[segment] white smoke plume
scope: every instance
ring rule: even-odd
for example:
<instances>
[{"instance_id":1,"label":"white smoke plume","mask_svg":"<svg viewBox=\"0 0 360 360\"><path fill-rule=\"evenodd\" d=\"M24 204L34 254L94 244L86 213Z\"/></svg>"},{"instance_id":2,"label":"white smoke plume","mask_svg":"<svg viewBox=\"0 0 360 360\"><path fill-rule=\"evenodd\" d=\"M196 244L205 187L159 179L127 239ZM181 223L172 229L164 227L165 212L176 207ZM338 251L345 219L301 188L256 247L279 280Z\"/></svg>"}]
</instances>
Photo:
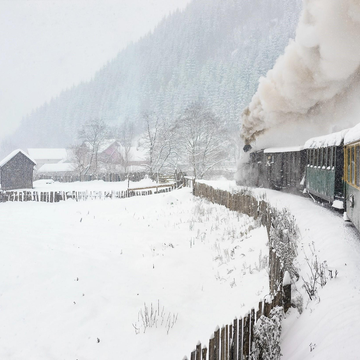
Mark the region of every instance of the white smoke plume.
<instances>
[{"instance_id":1,"label":"white smoke plume","mask_svg":"<svg viewBox=\"0 0 360 360\"><path fill-rule=\"evenodd\" d=\"M286 48L284 53L276 62L272 70L268 72L266 77L260 79L258 89L251 102L242 114L242 131L241 136L246 145L256 141L257 147L264 146L274 146L269 139L277 145L285 145L294 144L294 140L300 143L310 137L342 129L360 122L360 77L359 73L360 61L360 0L304 0L302 13L300 18L295 37Z\"/></svg>"}]
</instances>

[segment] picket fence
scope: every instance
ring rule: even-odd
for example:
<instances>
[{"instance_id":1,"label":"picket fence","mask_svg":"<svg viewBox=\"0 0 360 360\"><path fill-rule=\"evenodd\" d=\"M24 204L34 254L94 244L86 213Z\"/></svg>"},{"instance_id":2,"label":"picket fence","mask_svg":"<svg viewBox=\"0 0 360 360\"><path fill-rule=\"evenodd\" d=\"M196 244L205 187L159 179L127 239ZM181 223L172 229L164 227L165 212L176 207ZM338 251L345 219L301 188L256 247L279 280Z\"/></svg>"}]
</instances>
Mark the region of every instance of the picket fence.
<instances>
[{"instance_id":1,"label":"picket fence","mask_svg":"<svg viewBox=\"0 0 360 360\"><path fill-rule=\"evenodd\" d=\"M17 191L19 190L6 191L0 192L0 202L13 201L26 202L24 201L46 202L50 202L50 203L69 200L71 199L76 201L97 200L113 199L126 198L136 196L142 196L171 191L175 189L175 183L168 183L170 184L160 185L150 187L134 188L118 191L117 190L99 191L47 191L27 190Z\"/></svg>"},{"instance_id":2,"label":"picket fence","mask_svg":"<svg viewBox=\"0 0 360 360\"><path fill-rule=\"evenodd\" d=\"M190 360L247 360L251 359L251 354L255 350L254 335L254 327L258 319L263 315L268 317L272 309L278 306L282 306L285 312L291 307L291 284L283 285L284 271L281 259L275 252L275 250L269 245L269 283L270 293L266 298L259 301L258 305L251 309L245 317L237 319L234 319L233 322L221 328L217 328L211 336L208 343L204 346L199 342L191 353ZM273 226L273 210L269 204L264 200L259 200L253 196L245 189L236 193L232 193L225 191L216 189L203 183L196 182L194 185L194 192L195 196L203 197L212 202L223 205L230 209L253 217L260 220L262 225L266 226L270 244L272 243L270 237L270 227ZM189 358L185 357L184 360Z\"/></svg>"}]
</instances>

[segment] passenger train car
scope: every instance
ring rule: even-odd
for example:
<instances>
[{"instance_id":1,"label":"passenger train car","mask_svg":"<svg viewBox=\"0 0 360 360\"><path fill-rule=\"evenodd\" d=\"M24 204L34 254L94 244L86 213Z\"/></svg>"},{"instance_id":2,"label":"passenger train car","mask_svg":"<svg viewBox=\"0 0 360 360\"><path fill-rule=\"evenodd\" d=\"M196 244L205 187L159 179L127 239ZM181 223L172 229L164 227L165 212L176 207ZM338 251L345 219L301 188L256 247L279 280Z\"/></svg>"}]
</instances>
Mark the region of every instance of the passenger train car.
<instances>
[{"instance_id":1,"label":"passenger train car","mask_svg":"<svg viewBox=\"0 0 360 360\"><path fill-rule=\"evenodd\" d=\"M344 194L346 214L350 220L359 231L360 229L360 123L355 127L348 130L344 137L344 172L343 176L344 182Z\"/></svg>"},{"instance_id":2,"label":"passenger train car","mask_svg":"<svg viewBox=\"0 0 360 360\"><path fill-rule=\"evenodd\" d=\"M249 162L247 166L251 178L250 185L288 191L295 193L306 193L313 197L328 202L338 209L343 209L352 223L360 230L360 123L356 127L327 135L310 139L301 147L279 148L270 148L251 152Z\"/></svg>"}]
</instances>

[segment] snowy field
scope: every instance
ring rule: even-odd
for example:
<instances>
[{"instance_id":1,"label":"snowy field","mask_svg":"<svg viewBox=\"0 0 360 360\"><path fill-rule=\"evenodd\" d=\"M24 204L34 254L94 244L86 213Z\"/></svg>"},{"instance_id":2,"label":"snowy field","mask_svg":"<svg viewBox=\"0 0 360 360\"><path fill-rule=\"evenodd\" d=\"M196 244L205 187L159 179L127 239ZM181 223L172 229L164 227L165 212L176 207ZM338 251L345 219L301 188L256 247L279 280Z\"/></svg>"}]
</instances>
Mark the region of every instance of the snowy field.
<instances>
[{"instance_id":1,"label":"snowy field","mask_svg":"<svg viewBox=\"0 0 360 360\"><path fill-rule=\"evenodd\" d=\"M264 228L257 228L252 219L192 196L190 189L186 188L169 193L127 199L76 201L70 200L58 203L10 202L0 204L0 359L80 359L152 359L156 360L181 359L192 351L199 340L206 345L216 326L232 322L235 316L242 316L268 293L268 278L264 264L267 258L267 236ZM36 188L53 189L60 184L37 184ZM86 186L91 190L93 184L85 183L77 186ZM158 313L151 317L151 308Z\"/></svg>"},{"instance_id":2,"label":"snowy field","mask_svg":"<svg viewBox=\"0 0 360 360\"><path fill-rule=\"evenodd\" d=\"M55 203L9 202L0 204L0 359L97 359L151 359L158 360L181 359L192 351L199 340L206 345L215 327L230 323L235 316L243 316L268 293L268 278L264 263L267 259L266 232L264 228L257 228L252 219L192 196L190 189L185 188L174 192L126 199L74 201ZM358 232L338 214L302 197L266 190L266 197L277 208L287 207L295 217L300 231L298 265L301 279L293 285L293 295L302 310L301 316L296 308L290 309L283 324L282 349L283 359L358 359L358 341L360 330L360 244ZM310 272L304 255L311 257L310 244L314 249L319 261L338 274L323 287L319 287L316 299L310 301L302 285ZM79 189L105 189L100 182L78 184ZM237 187L231 182L211 182L212 186L231 190ZM36 188L58 187L62 189L66 185L37 183ZM260 196L264 190L255 190Z\"/></svg>"}]
</instances>

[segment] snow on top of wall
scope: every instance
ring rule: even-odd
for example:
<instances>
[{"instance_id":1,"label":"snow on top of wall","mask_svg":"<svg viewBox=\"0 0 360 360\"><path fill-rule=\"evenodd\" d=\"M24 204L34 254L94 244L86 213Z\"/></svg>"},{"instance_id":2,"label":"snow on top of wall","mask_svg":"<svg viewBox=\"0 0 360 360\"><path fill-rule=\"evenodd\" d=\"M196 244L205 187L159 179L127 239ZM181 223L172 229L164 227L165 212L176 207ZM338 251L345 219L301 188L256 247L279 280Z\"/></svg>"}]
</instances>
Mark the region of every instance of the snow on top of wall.
<instances>
[{"instance_id":1,"label":"snow on top of wall","mask_svg":"<svg viewBox=\"0 0 360 360\"><path fill-rule=\"evenodd\" d=\"M0 162L0 167L2 167L4 165L19 153L21 153L26 157L32 162L36 165L36 162L27 154L20 149L16 149L8 155L2 160Z\"/></svg>"},{"instance_id":2,"label":"snow on top of wall","mask_svg":"<svg viewBox=\"0 0 360 360\"><path fill-rule=\"evenodd\" d=\"M59 160L59 161L67 158L67 150L64 148L31 148L27 149L28 154L33 158L39 160L50 159L55 160Z\"/></svg>"},{"instance_id":3,"label":"snow on top of wall","mask_svg":"<svg viewBox=\"0 0 360 360\"><path fill-rule=\"evenodd\" d=\"M307 140L304 146L305 149L316 148L326 147L333 146L337 146L341 145L342 142L349 129L345 129L345 130L327 135L322 136L313 138Z\"/></svg>"},{"instance_id":4,"label":"snow on top of wall","mask_svg":"<svg viewBox=\"0 0 360 360\"><path fill-rule=\"evenodd\" d=\"M346 145L356 141L359 141L360 139L360 122L359 124L349 130L346 134L344 140L344 144Z\"/></svg>"},{"instance_id":5,"label":"snow on top of wall","mask_svg":"<svg viewBox=\"0 0 360 360\"><path fill-rule=\"evenodd\" d=\"M292 152L297 152L303 150L303 147L301 146L296 146L292 147L286 147L272 148L268 148L264 150L264 153L275 153Z\"/></svg>"}]
</instances>

